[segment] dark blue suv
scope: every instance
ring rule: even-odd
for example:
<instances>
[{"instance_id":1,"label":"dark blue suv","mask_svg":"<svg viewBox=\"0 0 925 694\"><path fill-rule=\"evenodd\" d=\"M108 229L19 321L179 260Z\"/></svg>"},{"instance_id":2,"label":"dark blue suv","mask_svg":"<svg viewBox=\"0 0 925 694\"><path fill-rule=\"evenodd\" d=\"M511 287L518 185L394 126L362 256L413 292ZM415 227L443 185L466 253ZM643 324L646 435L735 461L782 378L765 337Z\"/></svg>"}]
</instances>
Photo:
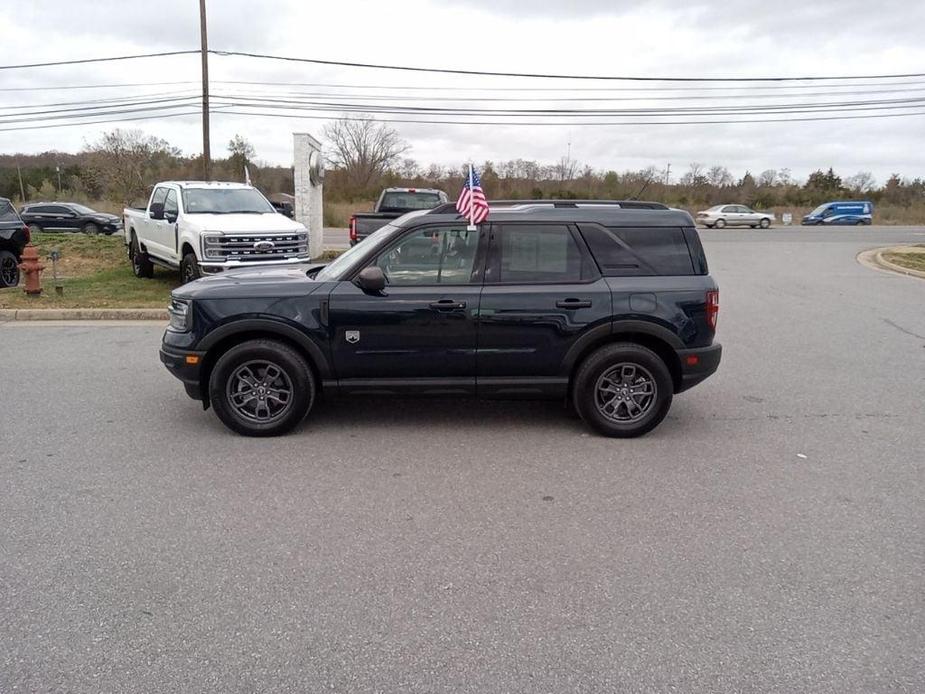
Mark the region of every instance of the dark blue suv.
<instances>
[{"instance_id":1,"label":"dark blue suv","mask_svg":"<svg viewBox=\"0 0 925 694\"><path fill-rule=\"evenodd\" d=\"M456 397L561 399L572 404L584 420L602 435L634 437L653 429L666 416L674 395L697 384L717 370L722 347L714 342L719 290L708 272L704 251L690 215L655 202L543 202L492 203L490 221L470 228L450 204L402 216L327 265L240 270L203 278L174 290L170 309L171 323L164 336L160 359L184 384L189 395L212 407L227 426L243 435L279 435L298 425L321 395L377 394Z\"/></svg>"}]
</instances>

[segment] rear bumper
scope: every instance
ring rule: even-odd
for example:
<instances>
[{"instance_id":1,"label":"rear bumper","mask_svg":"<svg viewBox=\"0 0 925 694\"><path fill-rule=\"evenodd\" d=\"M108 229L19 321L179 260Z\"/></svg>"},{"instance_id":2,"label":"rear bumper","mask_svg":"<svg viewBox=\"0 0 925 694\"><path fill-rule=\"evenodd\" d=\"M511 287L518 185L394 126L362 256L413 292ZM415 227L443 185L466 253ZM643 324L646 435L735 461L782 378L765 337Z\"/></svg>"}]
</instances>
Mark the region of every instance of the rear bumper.
<instances>
[{"instance_id":1,"label":"rear bumper","mask_svg":"<svg viewBox=\"0 0 925 694\"><path fill-rule=\"evenodd\" d=\"M193 399L202 400L201 384L202 366L206 352L175 349L167 345L162 345L159 354L162 362L171 374L182 382L188 395ZM196 364L190 364L186 357L196 357Z\"/></svg>"},{"instance_id":2,"label":"rear bumper","mask_svg":"<svg viewBox=\"0 0 925 694\"><path fill-rule=\"evenodd\" d=\"M718 370L722 354L722 345L717 343L708 347L688 350L679 350L678 355L681 366L681 378L676 392L680 393L700 383Z\"/></svg>"}]
</instances>

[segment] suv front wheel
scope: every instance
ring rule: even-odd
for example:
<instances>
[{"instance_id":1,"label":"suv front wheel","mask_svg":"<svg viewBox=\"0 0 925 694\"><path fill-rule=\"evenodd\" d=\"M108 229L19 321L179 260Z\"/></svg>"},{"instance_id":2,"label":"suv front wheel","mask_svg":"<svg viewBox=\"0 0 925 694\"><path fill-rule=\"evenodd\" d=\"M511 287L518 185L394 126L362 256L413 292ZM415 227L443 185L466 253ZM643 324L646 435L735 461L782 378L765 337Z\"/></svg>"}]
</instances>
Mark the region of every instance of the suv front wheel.
<instances>
[{"instance_id":1,"label":"suv front wheel","mask_svg":"<svg viewBox=\"0 0 925 694\"><path fill-rule=\"evenodd\" d=\"M673 398L673 382L668 369L663 360L649 348L633 343L617 343L600 348L585 359L576 372L573 383L573 399L575 407L585 422L600 433L608 436L625 438L643 435L657 426L667 414Z\"/></svg>"},{"instance_id":2,"label":"suv front wheel","mask_svg":"<svg viewBox=\"0 0 925 694\"><path fill-rule=\"evenodd\" d=\"M287 345L272 340L258 339L236 345L220 356L212 371L209 383L209 397L218 417L229 428L243 435L263 437L284 434L299 424L310 410L315 400L316 386L314 375L303 357Z\"/></svg>"}]
</instances>

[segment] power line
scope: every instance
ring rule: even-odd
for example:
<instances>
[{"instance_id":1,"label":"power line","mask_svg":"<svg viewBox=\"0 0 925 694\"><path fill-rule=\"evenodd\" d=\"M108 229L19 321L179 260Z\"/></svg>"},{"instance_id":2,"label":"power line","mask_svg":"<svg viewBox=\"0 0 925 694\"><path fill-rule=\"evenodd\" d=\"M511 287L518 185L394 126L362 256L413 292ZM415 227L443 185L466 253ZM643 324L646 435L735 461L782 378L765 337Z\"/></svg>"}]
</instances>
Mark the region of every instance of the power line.
<instances>
[{"instance_id":1,"label":"power line","mask_svg":"<svg viewBox=\"0 0 925 694\"><path fill-rule=\"evenodd\" d=\"M197 50L186 50L182 51L175 51L104 57L76 59L72 60L37 63L8 65L0 65L0 70L26 69L30 68L47 67L117 61L130 60L181 55L185 55L200 52Z\"/></svg>"},{"instance_id":2,"label":"power line","mask_svg":"<svg viewBox=\"0 0 925 694\"><path fill-rule=\"evenodd\" d=\"M553 79L628 81L651 82L783 82L798 81L894 79L903 78L925 77L925 73L913 73L862 75L771 77L665 77L599 75L580 75L465 70L457 69L390 65L327 60L236 51L211 50L208 52L222 56L232 56L347 67L416 72L481 76Z\"/></svg>"},{"instance_id":3,"label":"power line","mask_svg":"<svg viewBox=\"0 0 925 694\"><path fill-rule=\"evenodd\" d=\"M114 83L79 85L62 85L38 87L6 87L0 88L0 92L38 91L88 89L112 88L133 87L144 86L142 87L155 86L193 84L198 84L198 81L191 80L187 81L146 82L128 83Z\"/></svg>"}]
</instances>

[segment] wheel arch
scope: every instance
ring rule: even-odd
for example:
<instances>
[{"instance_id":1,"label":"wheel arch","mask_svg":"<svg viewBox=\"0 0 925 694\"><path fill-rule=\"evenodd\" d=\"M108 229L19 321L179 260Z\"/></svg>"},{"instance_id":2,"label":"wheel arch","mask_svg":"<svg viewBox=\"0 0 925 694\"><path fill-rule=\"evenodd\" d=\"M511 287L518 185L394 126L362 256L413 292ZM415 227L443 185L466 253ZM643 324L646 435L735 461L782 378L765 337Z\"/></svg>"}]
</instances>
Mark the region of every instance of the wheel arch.
<instances>
[{"instance_id":1,"label":"wheel arch","mask_svg":"<svg viewBox=\"0 0 925 694\"><path fill-rule=\"evenodd\" d=\"M677 350L686 348L680 339L668 330L658 325L642 321L615 322L611 330L596 329L575 344L566 356L565 367L569 380L569 398L570 396L575 374L583 361L593 352L606 345L622 342L630 342L644 346L656 353L666 365L671 375L675 393L681 387L681 365ZM600 326L606 328L611 326Z\"/></svg>"},{"instance_id":2,"label":"wheel arch","mask_svg":"<svg viewBox=\"0 0 925 694\"><path fill-rule=\"evenodd\" d=\"M198 346L198 351L206 351L200 374L200 384L204 406L208 407L208 386L213 368L220 356L235 346L251 340L262 339L274 340L286 345L301 355L312 370L319 392L323 387L323 382L332 378L330 365L322 350L312 340L299 330L288 325L271 320L253 319L226 325L210 333Z\"/></svg>"}]
</instances>

